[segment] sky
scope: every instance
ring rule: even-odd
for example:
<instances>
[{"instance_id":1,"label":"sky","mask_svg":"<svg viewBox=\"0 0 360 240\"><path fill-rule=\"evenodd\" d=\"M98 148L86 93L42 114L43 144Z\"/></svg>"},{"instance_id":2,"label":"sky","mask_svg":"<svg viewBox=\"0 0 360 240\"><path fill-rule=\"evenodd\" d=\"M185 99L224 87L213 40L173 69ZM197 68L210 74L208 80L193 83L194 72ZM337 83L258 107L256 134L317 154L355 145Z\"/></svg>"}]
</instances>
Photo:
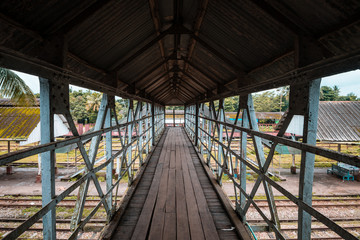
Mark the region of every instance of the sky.
<instances>
[{"instance_id":1,"label":"sky","mask_svg":"<svg viewBox=\"0 0 360 240\"><path fill-rule=\"evenodd\" d=\"M340 88L340 95L346 95L352 92L359 97L360 97L360 70L354 70L356 71L352 71L323 78L321 84L321 86L328 86L332 87L336 85ZM39 93L39 82L38 77L23 73L19 72L15 72L27 83L34 93ZM74 90L84 89L75 86L70 87Z\"/></svg>"}]
</instances>

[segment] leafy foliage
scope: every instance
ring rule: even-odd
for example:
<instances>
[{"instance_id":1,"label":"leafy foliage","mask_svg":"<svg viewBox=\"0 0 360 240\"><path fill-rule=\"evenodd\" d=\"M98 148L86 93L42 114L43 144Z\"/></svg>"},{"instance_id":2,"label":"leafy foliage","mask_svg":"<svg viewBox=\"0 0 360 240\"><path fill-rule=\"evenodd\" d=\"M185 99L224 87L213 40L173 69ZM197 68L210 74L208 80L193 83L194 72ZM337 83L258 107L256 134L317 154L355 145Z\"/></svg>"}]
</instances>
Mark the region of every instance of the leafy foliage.
<instances>
[{"instance_id":1,"label":"leafy foliage","mask_svg":"<svg viewBox=\"0 0 360 240\"><path fill-rule=\"evenodd\" d=\"M93 123L96 121L97 115L101 104L102 94L98 92L94 92L89 90L85 91L80 90L74 91L70 89L69 95L70 101L70 111L74 120L85 123ZM115 103L115 110L119 119L123 118L126 114L127 106L127 100L123 99L118 99Z\"/></svg>"},{"instance_id":2,"label":"leafy foliage","mask_svg":"<svg viewBox=\"0 0 360 240\"><path fill-rule=\"evenodd\" d=\"M340 91L339 87L335 85L332 88L328 86L322 86L320 92L320 101L359 101L360 99L353 93L352 92L348 94L345 96L340 96Z\"/></svg>"},{"instance_id":3,"label":"leafy foliage","mask_svg":"<svg viewBox=\"0 0 360 240\"><path fill-rule=\"evenodd\" d=\"M4 68L0 68L0 95L3 97L8 97L13 101L21 105L31 106L35 104L35 97L31 90L25 83L17 74L10 70Z\"/></svg>"}]
</instances>

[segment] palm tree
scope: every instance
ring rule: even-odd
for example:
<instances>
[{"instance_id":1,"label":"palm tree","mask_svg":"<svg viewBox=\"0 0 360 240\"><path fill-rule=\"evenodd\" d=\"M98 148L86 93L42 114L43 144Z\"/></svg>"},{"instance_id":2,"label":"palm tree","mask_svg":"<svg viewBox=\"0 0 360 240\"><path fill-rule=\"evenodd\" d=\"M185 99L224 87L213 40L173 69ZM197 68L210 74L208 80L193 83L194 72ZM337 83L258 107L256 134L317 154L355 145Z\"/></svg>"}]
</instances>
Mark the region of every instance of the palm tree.
<instances>
[{"instance_id":1,"label":"palm tree","mask_svg":"<svg viewBox=\"0 0 360 240\"><path fill-rule=\"evenodd\" d=\"M92 92L91 94L86 97L86 105L85 107L87 111L91 110L95 112L99 111L99 110L101 103L102 98L102 94L97 92Z\"/></svg>"},{"instance_id":2,"label":"palm tree","mask_svg":"<svg viewBox=\"0 0 360 240\"><path fill-rule=\"evenodd\" d=\"M35 97L31 90L26 84L17 74L10 70L4 68L0 68L0 95L3 97L8 97L17 104L31 106L35 104Z\"/></svg>"}]
</instances>

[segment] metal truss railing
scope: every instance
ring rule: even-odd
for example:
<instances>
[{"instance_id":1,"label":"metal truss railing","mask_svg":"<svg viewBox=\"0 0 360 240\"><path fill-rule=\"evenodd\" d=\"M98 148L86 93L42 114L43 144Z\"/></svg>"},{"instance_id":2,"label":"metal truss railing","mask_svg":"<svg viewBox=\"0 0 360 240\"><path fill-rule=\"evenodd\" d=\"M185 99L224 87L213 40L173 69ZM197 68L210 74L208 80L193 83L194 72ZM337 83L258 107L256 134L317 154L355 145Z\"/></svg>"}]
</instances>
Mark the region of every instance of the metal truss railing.
<instances>
[{"instance_id":1,"label":"metal truss railing","mask_svg":"<svg viewBox=\"0 0 360 240\"><path fill-rule=\"evenodd\" d=\"M216 111L214 102L210 102L208 107L203 104L199 106L194 105L186 107L185 124L185 129L193 143L204 157L205 162L213 172L217 178L220 185L221 183L222 175L226 174L233 184L235 195L235 210L245 223L246 221L246 216L251 205L256 209L259 214L268 225L268 229L275 233L277 239L286 239L282 233L272 189L275 189L298 206L299 220L299 224L298 239L310 239L311 227L311 223L306 216L315 218L344 239L357 239L356 237L320 212L311 206L312 196L306 196L301 194L302 189L307 185L300 179L299 184L299 196L294 195L280 185L270 177L268 170L274 155L276 146L280 144L301 150L302 156L300 174L300 178L304 178L307 171L311 171L311 167L305 165L304 161L311 161L310 154L313 159L317 155L345 163L360 167L360 157L349 155L326 149L320 148L310 144L295 141L281 137L290 122L288 119L279 134L275 136L259 132L257 125L250 95L246 105L245 106L240 103L236 118L234 122L227 121L224 116L223 103L220 99L218 108ZM266 214L257 203L253 200L261 184L263 184L270 214ZM246 170L247 168L259 175L249 195L246 190ZM251 137L255 154L256 161L249 159L247 155L247 139ZM271 144L269 153L266 155L263 149L263 140L267 140ZM237 146L232 143L235 132L239 133L240 139ZM243 112L241 124L237 122L241 109ZM307 225L308 229L301 230L301 226Z\"/></svg>"},{"instance_id":2,"label":"metal truss railing","mask_svg":"<svg viewBox=\"0 0 360 240\"><path fill-rule=\"evenodd\" d=\"M129 99L129 104L127 118L125 123L119 124L114 104L112 104L113 99L104 93L95 127L93 132L82 135L78 134L68 108L64 108L60 111L66 118L74 137L64 140L58 141L54 141L19 151L10 153L0 156L0 165L4 165L37 154L42 154L42 175L43 195L43 207L27 220L14 230L5 236L4 239L14 239L20 236L43 217L43 229L44 239L56 239L56 221L55 208L62 200L75 190L79 189L78 196L70 226L72 233L69 239L76 239L79 233L89 221L103 205L109 222L118 208L117 203L119 183L127 174L130 186L136 176L135 166L140 167L147 160L146 157L152 150L152 146L158 141L164 128L164 107L146 103L144 109L144 103L138 102L134 111L133 101ZM54 161L54 157L46 158L45 154L54 153L54 150L76 143L80 151L85 165L85 170L83 176L60 194L56 196L53 188L51 193L44 191L44 184L48 189L55 185L55 172L45 172L43 166L50 162ZM94 184L100 198L98 203L87 216L83 216L83 212L89 187L90 179ZM104 161L95 166L97 151L98 153L100 138L105 136L106 142L106 152ZM103 191L95 174L106 168L106 192ZM112 132L117 130L122 148L117 151L113 151L112 146ZM116 158L121 158L121 164L117 165L119 173L117 179L113 180L113 174L114 162ZM91 144L89 150L85 149L84 142L91 140ZM113 126L113 119L115 119L115 126Z\"/></svg>"}]
</instances>

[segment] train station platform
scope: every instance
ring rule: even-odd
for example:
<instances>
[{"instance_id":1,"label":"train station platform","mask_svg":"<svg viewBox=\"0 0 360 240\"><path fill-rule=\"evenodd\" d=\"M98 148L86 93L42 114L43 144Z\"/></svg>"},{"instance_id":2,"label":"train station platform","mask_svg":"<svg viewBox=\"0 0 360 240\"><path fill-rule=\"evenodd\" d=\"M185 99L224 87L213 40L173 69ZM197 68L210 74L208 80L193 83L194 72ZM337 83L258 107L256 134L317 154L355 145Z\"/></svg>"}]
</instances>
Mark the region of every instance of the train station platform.
<instances>
[{"instance_id":1,"label":"train station platform","mask_svg":"<svg viewBox=\"0 0 360 240\"><path fill-rule=\"evenodd\" d=\"M178 127L166 128L164 133L147 164L137 181L133 189L128 190L132 196L126 196L119 210L103 234L103 239L228 239L250 239L244 226L225 199L220 186L216 186L214 181L205 167L182 128Z\"/></svg>"}]
</instances>

